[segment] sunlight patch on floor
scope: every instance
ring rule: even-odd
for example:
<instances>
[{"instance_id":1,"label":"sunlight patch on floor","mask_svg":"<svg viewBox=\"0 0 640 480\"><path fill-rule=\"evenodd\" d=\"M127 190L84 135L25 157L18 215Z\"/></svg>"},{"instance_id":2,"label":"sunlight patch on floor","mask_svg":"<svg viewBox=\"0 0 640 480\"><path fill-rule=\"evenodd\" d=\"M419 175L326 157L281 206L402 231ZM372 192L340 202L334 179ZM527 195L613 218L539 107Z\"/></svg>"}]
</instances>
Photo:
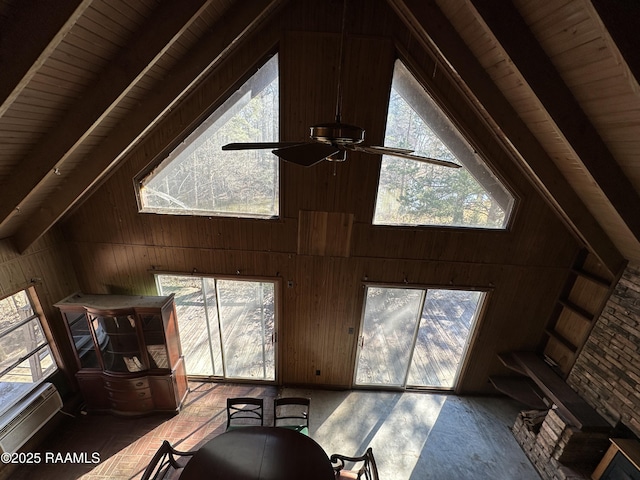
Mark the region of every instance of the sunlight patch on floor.
<instances>
[{"instance_id":1,"label":"sunlight patch on floor","mask_svg":"<svg viewBox=\"0 0 640 480\"><path fill-rule=\"evenodd\" d=\"M446 395L428 395L393 392L378 392L360 391L342 392L295 389L286 389L282 396L308 396L312 397L311 428L311 435L325 450L328 454L339 453L350 456L363 454L368 446L372 447L377 460L381 478L408 478L415 467L433 426L437 421L441 409L446 399Z\"/></svg>"}]
</instances>

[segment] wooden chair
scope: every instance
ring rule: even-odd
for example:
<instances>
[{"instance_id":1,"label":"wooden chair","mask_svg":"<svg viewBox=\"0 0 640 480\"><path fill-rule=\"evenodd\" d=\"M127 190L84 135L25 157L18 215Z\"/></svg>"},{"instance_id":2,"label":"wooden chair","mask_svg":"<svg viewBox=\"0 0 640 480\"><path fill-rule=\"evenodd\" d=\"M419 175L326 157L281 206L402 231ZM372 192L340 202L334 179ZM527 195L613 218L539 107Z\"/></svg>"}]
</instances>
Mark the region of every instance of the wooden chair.
<instances>
[{"instance_id":1,"label":"wooden chair","mask_svg":"<svg viewBox=\"0 0 640 480\"><path fill-rule=\"evenodd\" d=\"M177 458L182 456L187 457L193 456L196 452L184 452L175 450L167 440L164 440L161 446L156 452L142 475L141 480L158 480L168 478L167 476L172 469L176 471L184 467L187 462L179 463Z\"/></svg>"},{"instance_id":2,"label":"wooden chair","mask_svg":"<svg viewBox=\"0 0 640 480\"><path fill-rule=\"evenodd\" d=\"M226 431L237 428L249 426L264 425L263 406L263 398L241 397L227 399L227 424Z\"/></svg>"},{"instance_id":3,"label":"wooden chair","mask_svg":"<svg viewBox=\"0 0 640 480\"><path fill-rule=\"evenodd\" d=\"M378 472L371 446L369 447L363 456L355 457L350 457L338 454L331 455L330 459L333 464L337 463L338 465L334 466L337 480L345 479L364 480L379 480ZM362 466L358 469L350 470L344 470L345 462L352 462L357 464L362 462Z\"/></svg>"},{"instance_id":4,"label":"wooden chair","mask_svg":"<svg viewBox=\"0 0 640 480\"><path fill-rule=\"evenodd\" d=\"M309 421L310 399L298 397L283 397L274 400L274 426L292 429L305 435L309 435Z\"/></svg>"}]
</instances>

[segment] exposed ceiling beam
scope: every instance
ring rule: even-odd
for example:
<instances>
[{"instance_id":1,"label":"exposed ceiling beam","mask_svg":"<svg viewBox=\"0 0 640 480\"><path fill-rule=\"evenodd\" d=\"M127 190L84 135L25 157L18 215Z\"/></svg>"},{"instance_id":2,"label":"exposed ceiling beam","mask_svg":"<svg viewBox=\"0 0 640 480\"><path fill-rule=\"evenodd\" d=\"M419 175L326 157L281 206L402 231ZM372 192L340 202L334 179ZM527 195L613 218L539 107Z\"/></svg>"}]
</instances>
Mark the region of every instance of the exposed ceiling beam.
<instances>
[{"instance_id":1,"label":"exposed ceiling beam","mask_svg":"<svg viewBox=\"0 0 640 480\"><path fill-rule=\"evenodd\" d=\"M636 80L640 84L640 43L638 39L638 21L640 18L640 2L633 0L624 1L620 0L616 1L608 0L591 0L596 11Z\"/></svg>"},{"instance_id":2,"label":"exposed ceiling beam","mask_svg":"<svg viewBox=\"0 0 640 480\"><path fill-rule=\"evenodd\" d=\"M491 33L540 102L594 180L635 237L640 240L640 216L637 209L640 204L640 196L619 165L567 86L515 7L511 2L495 2L495 0L470 0L478 20L485 23Z\"/></svg>"},{"instance_id":3,"label":"exposed ceiling beam","mask_svg":"<svg viewBox=\"0 0 640 480\"><path fill-rule=\"evenodd\" d=\"M563 176L554 163L470 50L434 2L421 0L387 0L416 38L424 47L440 57L444 63L450 65L453 71L481 105L503 133L501 138L521 160L521 165L529 175L538 189L574 233L600 260L612 274L617 275L626 262L610 239Z\"/></svg>"},{"instance_id":4,"label":"exposed ceiling beam","mask_svg":"<svg viewBox=\"0 0 640 480\"><path fill-rule=\"evenodd\" d=\"M147 21L134 36L130 44L123 48L85 92L56 125L17 166L10 175L14 180L0 192L0 226L5 225L11 216L17 213L17 207L43 184L47 175L51 175L55 167L64 172L62 163L91 133L157 60L198 17L202 11L213 0L182 0L178 2L162 2Z\"/></svg>"},{"instance_id":5,"label":"exposed ceiling beam","mask_svg":"<svg viewBox=\"0 0 640 480\"><path fill-rule=\"evenodd\" d=\"M13 238L15 246L22 253L40 237L72 207L76 204L83 195L108 175L117 162L125 156L142 136L146 134L176 103L189 93L193 86L204 78L221 59L226 58L231 50L239 47L244 39L252 33L264 22L271 18L276 10L284 4L287 0L255 0L248 3L238 4L220 19L207 38L201 40L195 50L177 64L162 82L162 88L156 90L145 99L137 109L115 127L106 140L89 154L90 158L82 167L71 172L62 185L54 198L36 212L15 234ZM261 48L254 48L256 55L264 55L264 49L271 49L279 37L254 39ZM183 129L189 129L182 118L173 123Z\"/></svg>"},{"instance_id":6,"label":"exposed ceiling beam","mask_svg":"<svg viewBox=\"0 0 640 480\"><path fill-rule=\"evenodd\" d=\"M16 17L1 26L0 45L0 100L0 117L5 113L31 79L38 69L56 48L69 32L77 20L91 4L93 0L68 0L64 1L45 2L29 1L18 2Z\"/></svg>"}]
</instances>

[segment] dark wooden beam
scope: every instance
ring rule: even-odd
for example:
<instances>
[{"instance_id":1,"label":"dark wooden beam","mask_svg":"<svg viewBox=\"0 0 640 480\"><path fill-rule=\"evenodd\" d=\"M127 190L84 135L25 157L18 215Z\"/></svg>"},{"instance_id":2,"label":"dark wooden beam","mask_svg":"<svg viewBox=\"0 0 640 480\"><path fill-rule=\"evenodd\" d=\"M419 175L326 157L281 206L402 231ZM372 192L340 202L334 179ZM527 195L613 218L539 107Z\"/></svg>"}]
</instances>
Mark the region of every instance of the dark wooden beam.
<instances>
[{"instance_id":1,"label":"dark wooden beam","mask_svg":"<svg viewBox=\"0 0 640 480\"><path fill-rule=\"evenodd\" d=\"M615 277L627 262L566 180L552 160L466 45L433 0L429 1L415 0L387 0L420 44L440 58L445 65L451 65L453 75L457 77L475 99L474 103L481 106L500 130L503 142L520 160L520 165L536 187L563 220L567 226L599 259Z\"/></svg>"},{"instance_id":2,"label":"dark wooden beam","mask_svg":"<svg viewBox=\"0 0 640 480\"><path fill-rule=\"evenodd\" d=\"M213 0L186 0L178 2L162 2L135 36L132 42L121 50L105 69L56 125L20 163L12 172L13 182L0 191L0 226L5 225L20 204L42 186L47 175L52 174L52 170L57 167L64 173L62 163L92 132L157 60L179 37L190 24L197 19L202 11Z\"/></svg>"},{"instance_id":3,"label":"dark wooden beam","mask_svg":"<svg viewBox=\"0 0 640 480\"><path fill-rule=\"evenodd\" d=\"M162 88L156 90L145 99L137 109L115 127L107 139L89 154L89 159L82 167L75 170L65 179L55 196L38 210L15 234L13 239L17 249L22 253L47 231L92 188L105 179L113 170L116 164L126 155L142 136L149 132L171 108L187 95L195 84L199 82L234 49L240 48L244 39L253 33L283 5L286 0L256 0L247 4L237 5L222 18L208 36L199 43L197 48L175 66L162 82ZM278 43L279 35L275 28L275 34L255 39L253 43L261 48L253 48L250 68ZM192 127L183 117L173 122L182 129L173 132L176 137L184 134ZM208 95L222 95L226 92L222 91L215 94L208 91ZM167 142L174 142L172 137ZM169 120L174 120L170 114Z\"/></svg>"},{"instance_id":4,"label":"dark wooden beam","mask_svg":"<svg viewBox=\"0 0 640 480\"><path fill-rule=\"evenodd\" d=\"M637 209L640 204L640 196L619 165L567 86L515 7L511 2L495 2L495 0L471 0L478 20L485 23L491 33L522 76L594 180L635 237L640 240L640 216Z\"/></svg>"},{"instance_id":5,"label":"dark wooden beam","mask_svg":"<svg viewBox=\"0 0 640 480\"><path fill-rule=\"evenodd\" d=\"M18 2L16 16L11 18L0 29L0 81L0 116L2 116L28 83L38 69L66 36L77 20L91 4L93 0L68 0L64 1L45 2L29 1Z\"/></svg>"},{"instance_id":6,"label":"dark wooden beam","mask_svg":"<svg viewBox=\"0 0 640 480\"><path fill-rule=\"evenodd\" d=\"M640 17L640 2L633 0L591 0L592 3L598 15L607 29L609 34L613 40L637 82L640 82L640 41L638 37L638 24Z\"/></svg>"}]
</instances>

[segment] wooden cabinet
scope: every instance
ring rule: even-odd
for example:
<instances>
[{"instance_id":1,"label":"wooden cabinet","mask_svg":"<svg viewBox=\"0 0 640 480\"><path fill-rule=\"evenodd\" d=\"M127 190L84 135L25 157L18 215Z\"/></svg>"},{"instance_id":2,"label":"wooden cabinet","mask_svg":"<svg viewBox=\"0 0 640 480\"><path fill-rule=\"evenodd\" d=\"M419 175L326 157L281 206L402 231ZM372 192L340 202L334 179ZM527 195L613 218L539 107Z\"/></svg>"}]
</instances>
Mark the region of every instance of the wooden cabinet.
<instances>
[{"instance_id":1,"label":"wooden cabinet","mask_svg":"<svg viewBox=\"0 0 640 480\"><path fill-rule=\"evenodd\" d=\"M176 412L180 409L188 388L177 323L173 295L165 296L88 295L77 293L57 303L63 317L75 353L77 370L76 377L88 411L107 412L129 415L143 414L157 411Z\"/></svg>"},{"instance_id":2,"label":"wooden cabinet","mask_svg":"<svg viewBox=\"0 0 640 480\"><path fill-rule=\"evenodd\" d=\"M616 438L611 438L611 445L590 477L594 480L610 480L619 479L636 480L640 479L640 442L634 439Z\"/></svg>"}]
</instances>

